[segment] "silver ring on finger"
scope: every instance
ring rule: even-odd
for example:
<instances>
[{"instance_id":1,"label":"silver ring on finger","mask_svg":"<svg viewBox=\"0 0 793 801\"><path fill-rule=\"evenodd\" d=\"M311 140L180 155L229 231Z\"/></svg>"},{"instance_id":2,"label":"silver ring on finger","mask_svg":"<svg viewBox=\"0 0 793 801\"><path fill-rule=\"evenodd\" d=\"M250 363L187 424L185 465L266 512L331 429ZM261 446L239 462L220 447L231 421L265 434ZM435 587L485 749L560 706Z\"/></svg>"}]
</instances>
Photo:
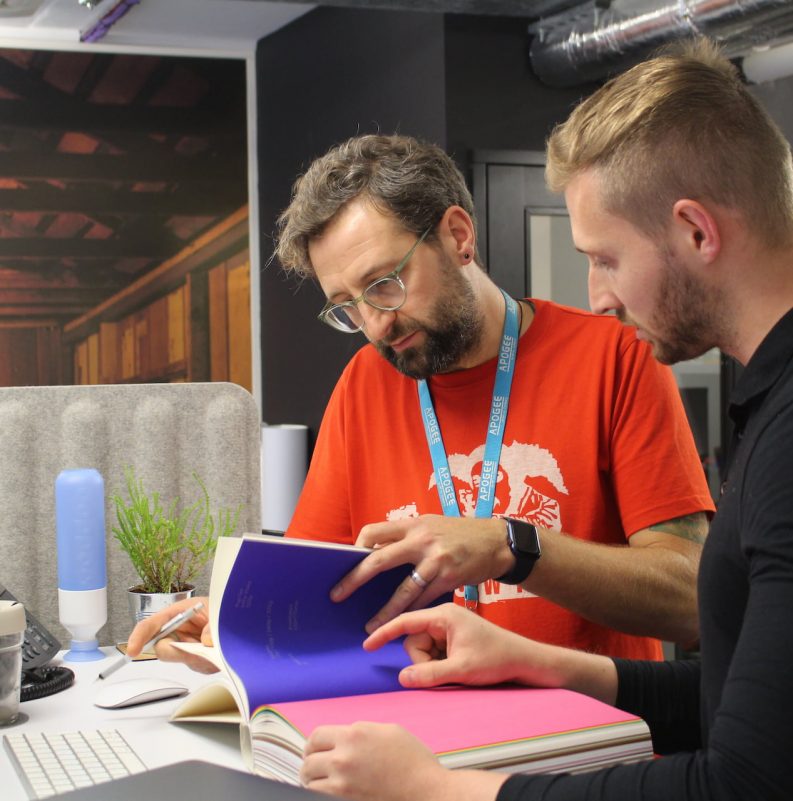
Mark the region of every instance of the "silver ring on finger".
<instances>
[{"instance_id":1,"label":"silver ring on finger","mask_svg":"<svg viewBox=\"0 0 793 801\"><path fill-rule=\"evenodd\" d=\"M426 588L428 586L429 582L423 578L420 574L416 568L411 573L409 577L416 585L422 589Z\"/></svg>"}]
</instances>

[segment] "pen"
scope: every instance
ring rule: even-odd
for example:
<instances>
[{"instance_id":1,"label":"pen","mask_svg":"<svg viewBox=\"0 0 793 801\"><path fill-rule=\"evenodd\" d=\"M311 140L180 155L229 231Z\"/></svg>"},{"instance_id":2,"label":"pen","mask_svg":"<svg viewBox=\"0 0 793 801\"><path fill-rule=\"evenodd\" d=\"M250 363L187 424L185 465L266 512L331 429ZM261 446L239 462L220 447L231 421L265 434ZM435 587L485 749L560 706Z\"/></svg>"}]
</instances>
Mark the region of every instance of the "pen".
<instances>
[{"instance_id":1,"label":"pen","mask_svg":"<svg viewBox=\"0 0 793 801\"><path fill-rule=\"evenodd\" d=\"M173 618L165 623L156 635L142 647L142 651L150 650L157 642L177 629L185 622L193 617L198 611L204 607L204 603L200 600L192 607L178 614ZM98 674L98 679L105 679L133 660L128 654L125 654L103 671Z\"/></svg>"}]
</instances>

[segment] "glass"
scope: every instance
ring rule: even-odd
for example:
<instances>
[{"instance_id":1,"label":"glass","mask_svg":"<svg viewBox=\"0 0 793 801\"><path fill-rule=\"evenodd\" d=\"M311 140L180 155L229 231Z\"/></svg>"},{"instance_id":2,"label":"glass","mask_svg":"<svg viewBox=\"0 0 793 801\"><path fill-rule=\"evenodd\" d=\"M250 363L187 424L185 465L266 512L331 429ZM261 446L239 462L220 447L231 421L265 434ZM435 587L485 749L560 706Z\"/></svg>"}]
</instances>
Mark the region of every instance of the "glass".
<instances>
[{"instance_id":1,"label":"glass","mask_svg":"<svg viewBox=\"0 0 793 801\"><path fill-rule=\"evenodd\" d=\"M19 713L22 667L22 651L26 622L24 608L14 601L2 600L0 604L0 726L13 725L20 717Z\"/></svg>"},{"instance_id":2,"label":"glass","mask_svg":"<svg viewBox=\"0 0 793 801\"><path fill-rule=\"evenodd\" d=\"M344 333L356 333L364 327L364 321L357 305L362 301L372 307L381 311L396 311L405 303L407 291L400 274L417 248L431 231L431 227L425 230L393 271L369 284L359 297L340 303L328 302L318 316L321 321Z\"/></svg>"}]
</instances>

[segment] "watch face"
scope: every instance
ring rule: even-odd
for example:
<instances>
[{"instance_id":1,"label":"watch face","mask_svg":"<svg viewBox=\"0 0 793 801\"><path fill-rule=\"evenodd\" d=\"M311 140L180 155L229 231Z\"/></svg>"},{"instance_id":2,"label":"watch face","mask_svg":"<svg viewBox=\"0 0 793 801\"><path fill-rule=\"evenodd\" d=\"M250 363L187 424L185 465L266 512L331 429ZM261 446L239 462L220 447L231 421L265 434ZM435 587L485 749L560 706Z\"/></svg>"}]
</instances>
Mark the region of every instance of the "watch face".
<instances>
[{"instance_id":1,"label":"watch face","mask_svg":"<svg viewBox=\"0 0 793 801\"><path fill-rule=\"evenodd\" d=\"M526 555L537 557L540 552L538 535L534 526L518 521L512 521L512 535L515 549L519 552Z\"/></svg>"},{"instance_id":2,"label":"watch face","mask_svg":"<svg viewBox=\"0 0 793 801\"><path fill-rule=\"evenodd\" d=\"M523 583L528 577L541 554L539 535L536 529L532 524L512 518L505 518L507 525L507 544L515 559L515 564L513 568L496 580L501 582L514 585Z\"/></svg>"}]
</instances>

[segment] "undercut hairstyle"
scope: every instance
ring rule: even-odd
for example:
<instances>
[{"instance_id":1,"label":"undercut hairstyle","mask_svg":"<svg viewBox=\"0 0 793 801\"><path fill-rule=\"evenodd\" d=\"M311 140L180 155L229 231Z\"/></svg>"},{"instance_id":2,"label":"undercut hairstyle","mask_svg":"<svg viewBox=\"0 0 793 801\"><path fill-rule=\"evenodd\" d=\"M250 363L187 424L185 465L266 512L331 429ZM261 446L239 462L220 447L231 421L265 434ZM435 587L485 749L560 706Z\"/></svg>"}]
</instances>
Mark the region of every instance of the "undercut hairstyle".
<instances>
[{"instance_id":1,"label":"undercut hairstyle","mask_svg":"<svg viewBox=\"0 0 793 801\"><path fill-rule=\"evenodd\" d=\"M793 243L793 168L790 145L772 119L742 81L738 71L713 42L701 38L678 45L612 79L575 109L568 120L554 129L547 143L546 181L551 191L562 192L581 171L592 170L598 176L602 201L608 212L623 217L652 239L659 242L670 220L673 206L680 198L711 202L739 212L748 228L769 248L783 248Z\"/></svg>"},{"instance_id":2,"label":"undercut hairstyle","mask_svg":"<svg viewBox=\"0 0 793 801\"><path fill-rule=\"evenodd\" d=\"M418 236L438 223L447 209L454 205L462 207L476 224L473 200L462 175L452 159L438 146L403 135L365 135L351 138L315 160L294 183L290 205L278 218L278 236L274 255L285 269L307 278L315 274L309 257L308 246L311 240L321 235L326 227L347 204L359 198L365 199L382 213L391 215L407 230ZM436 239L432 230L425 241L431 243ZM473 257L481 264L477 251Z\"/></svg>"}]
</instances>

